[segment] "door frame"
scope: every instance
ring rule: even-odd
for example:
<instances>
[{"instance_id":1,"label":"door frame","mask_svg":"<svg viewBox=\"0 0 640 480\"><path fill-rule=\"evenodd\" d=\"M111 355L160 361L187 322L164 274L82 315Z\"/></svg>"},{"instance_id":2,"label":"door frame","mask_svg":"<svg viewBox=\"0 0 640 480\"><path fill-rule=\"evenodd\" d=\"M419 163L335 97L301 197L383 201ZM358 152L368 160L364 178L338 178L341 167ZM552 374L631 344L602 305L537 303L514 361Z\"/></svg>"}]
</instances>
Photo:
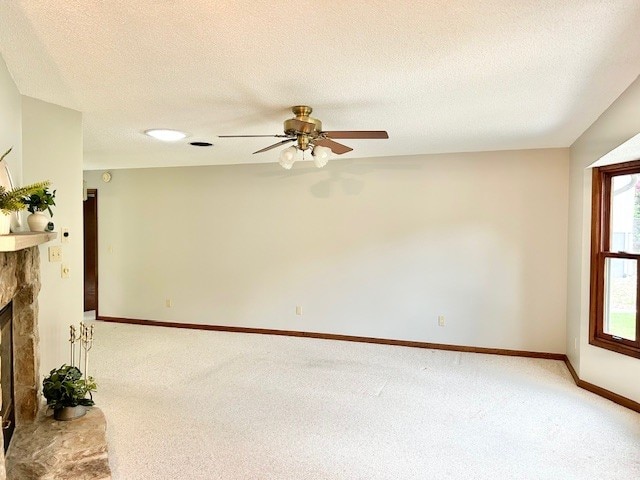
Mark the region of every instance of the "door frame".
<instances>
[{"instance_id":1,"label":"door frame","mask_svg":"<svg viewBox=\"0 0 640 480\"><path fill-rule=\"evenodd\" d=\"M96 319L98 319L99 313L98 311L99 307L99 262L98 250L99 239L98 235L99 231L98 218L98 190L95 188L89 188L87 191L87 197L92 196L95 198L95 225L96 235L95 248L93 252L95 263L95 305ZM83 273L86 277L86 263L83 258ZM83 229L83 245L85 242L86 229ZM84 290L83 292L83 310L84 308ZM84 287L84 280L83 282L83 289Z\"/></svg>"}]
</instances>

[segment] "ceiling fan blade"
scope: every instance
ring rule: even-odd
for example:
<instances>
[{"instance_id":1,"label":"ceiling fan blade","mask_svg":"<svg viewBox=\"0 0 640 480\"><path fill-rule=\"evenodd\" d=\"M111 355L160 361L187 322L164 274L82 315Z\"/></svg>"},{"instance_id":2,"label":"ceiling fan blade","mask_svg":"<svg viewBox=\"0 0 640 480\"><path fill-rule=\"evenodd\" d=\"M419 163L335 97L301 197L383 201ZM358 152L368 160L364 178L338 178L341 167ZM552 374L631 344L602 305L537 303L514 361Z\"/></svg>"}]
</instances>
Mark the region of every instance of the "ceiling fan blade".
<instances>
[{"instance_id":1,"label":"ceiling fan blade","mask_svg":"<svg viewBox=\"0 0 640 480\"><path fill-rule=\"evenodd\" d=\"M277 135L218 135L218 138L243 138L260 137L264 137L289 138L289 135L275 134Z\"/></svg>"},{"instance_id":2,"label":"ceiling fan blade","mask_svg":"<svg viewBox=\"0 0 640 480\"><path fill-rule=\"evenodd\" d=\"M312 133L316 128L316 124L308 122L293 118L286 121L287 125L292 127L298 132L307 134Z\"/></svg>"},{"instance_id":3,"label":"ceiling fan blade","mask_svg":"<svg viewBox=\"0 0 640 480\"><path fill-rule=\"evenodd\" d=\"M316 145L327 147L331 149L333 153L338 154L343 154L353 150L353 149L349 147L333 141L329 139L325 138L317 138L312 142Z\"/></svg>"},{"instance_id":4,"label":"ceiling fan blade","mask_svg":"<svg viewBox=\"0 0 640 480\"><path fill-rule=\"evenodd\" d=\"M321 133L328 137L336 139L388 139L389 137L387 131L327 131Z\"/></svg>"},{"instance_id":5,"label":"ceiling fan blade","mask_svg":"<svg viewBox=\"0 0 640 480\"><path fill-rule=\"evenodd\" d=\"M288 138L290 139L283 140L277 143L262 149L255 152L253 152L253 154L260 153L276 148L282 145L293 141L297 139L293 138Z\"/></svg>"}]
</instances>

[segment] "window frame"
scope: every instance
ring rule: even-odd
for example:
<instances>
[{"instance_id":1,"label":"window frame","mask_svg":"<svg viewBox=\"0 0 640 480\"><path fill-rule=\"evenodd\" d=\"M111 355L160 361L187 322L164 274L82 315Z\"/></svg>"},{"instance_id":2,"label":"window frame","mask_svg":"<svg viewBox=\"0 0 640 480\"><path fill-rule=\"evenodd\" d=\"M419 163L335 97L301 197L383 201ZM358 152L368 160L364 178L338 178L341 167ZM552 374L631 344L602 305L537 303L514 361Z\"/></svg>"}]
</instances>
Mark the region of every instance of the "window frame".
<instances>
[{"instance_id":1,"label":"window frame","mask_svg":"<svg viewBox=\"0 0 640 480\"><path fill-rule=\"evenodd\" d=\"M640 253L614 252L610 250L611 233L610 229L611 213L611 189L613 177L632 174L640 174L640 160L593 168L592 185L592 218L591 241L591 279L589 344L640 359ZM636 260L637 275L636 304L636 340L633 341L604 333L605 280L605 266L607 258L615 258Z\"/></svg>"}]
</instances>

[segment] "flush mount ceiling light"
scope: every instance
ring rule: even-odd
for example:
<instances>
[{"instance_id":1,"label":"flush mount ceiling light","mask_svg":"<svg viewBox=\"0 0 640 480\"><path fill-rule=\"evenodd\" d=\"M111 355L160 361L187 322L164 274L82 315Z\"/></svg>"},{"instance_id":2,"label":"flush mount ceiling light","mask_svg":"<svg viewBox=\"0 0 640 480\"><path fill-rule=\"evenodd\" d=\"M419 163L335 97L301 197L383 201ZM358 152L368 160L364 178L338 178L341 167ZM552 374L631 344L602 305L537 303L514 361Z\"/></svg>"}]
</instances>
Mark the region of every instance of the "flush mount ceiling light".
<instances>
[{"instance_id":1,"label":"flush mount ceiling light","mask_svg":"<svg viewBox=\"0 0 640 480\"><path fill-rule=\"evenodd\" d=\"M181 131L169 129L150 129L143 132L147 135L159 140L167 142L172 142L184 139L188 136L187 133Z\"/></svg>"},{"instance_id":2,"label":"flush mount ceiling light","mask_svg":"<svg viewBox=\"0 0 640 480\"><path fill-rule=\"evenodd\" d=\"M273 149L291 142L295 142L295 146L290 146L281 152L279 162L284 169L290 169L295 161L297 151L311 151L315 165L320 168L326 165L330 152L339 155L352 151L352 148L334 141L333 139L389 139L387 131L323 131L321 121L310 116L313 108L303 105L291 107L295 117L284 121L284 134L268 135L219 135L220 138L249 137L276 137L285 139L255 152L260 153Z\"/></svg>"}]
</instances>

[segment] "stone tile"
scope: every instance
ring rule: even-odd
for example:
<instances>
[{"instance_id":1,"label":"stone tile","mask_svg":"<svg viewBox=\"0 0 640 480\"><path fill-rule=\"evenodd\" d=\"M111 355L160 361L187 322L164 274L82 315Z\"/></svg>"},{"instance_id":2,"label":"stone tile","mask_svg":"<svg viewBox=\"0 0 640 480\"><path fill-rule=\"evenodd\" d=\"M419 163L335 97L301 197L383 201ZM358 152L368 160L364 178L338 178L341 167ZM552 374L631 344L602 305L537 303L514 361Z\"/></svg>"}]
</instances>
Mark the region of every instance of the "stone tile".
<instances>
[{"instance_id":1,"label":"stone tile","mask_svg":"<svg viewBox=\"0 0 640 480\"><path fill-rule=\"evenodd\" d=\"M40 288L35 285L31 284L29 285L20 286L14 298L14 304L16 304L21 308L27 308L36 302L37 298Z\"/></svg>"},{"instance_id":2,"label":"stone tile","mask_svg":"<svg viewBox=\"0 0 640 480\"><path fill-rule=\"evenodd\" d=\"M37 361L37 346L34 338L24 337L19 337L14 340L14 371L16 380L15 382L16 386L22 386L33 387L38 376Z\"/></svg>"},{"instance_id":3,"label":"stone tile","mask_svg":"<svg viewBox=\"0 0 640 480\"><path fill-rule=\"evenodd\" d=\"M35 387L15 387L16 415L16 425L19 426L24 423L33 421L37 416L39 409L39 405L38 396L39 388Z\"/></svg>"},{"instance_id":4,"label":"stone tile","mask_svg":"<svg viewBox=\"0 0 640 480\"><path fill-rule=\"evenodd\" d=\"M13 328L14 334L19 337L33 336L34 332L38 332L38 320L37 322L38 311L37 304L27 304L26 306L22 306L18 303L14 303Z\"/></svg>"},{"instance_id":5,"label":"stone tile","mask_svg":"<svg viewBox=\"0 0 640 480\"><path fill-rule=\"evenodd\" d=\"M0 252L0 309L13 299L14 332L14 351L16 430L11 445L23 443L26 452L30 445L42 447L43 453L54 447L61 452L70 444L81 445L85 438L83 461L60 470L60 459L50 455L35 457L33 461L16 462L5 477L5 459L0 448L0 480L11 478L26 480L33 478L52 479L110 479L106 459L106 440L103 447L95 448L92 440L99 429L91 422L102 422L102 437L104 437L104 417L98 409L78 423L72 422L60 422L73 425L63 427L50 418L48 425L45 415L38 417L38 412L43 410L40 396L38 308L37 297L41 288L40 269L40 254L38 246L14 252ZM58 440L51 437L57 428L59 435ZM66 456L68 464L73 456ZM64 453L59 453L60 458L65 459ZM54 472L49 471L54 467L59 469Z\"/></svg>"},{"instance_id":6,"label":"stone tile","mask_svg":"<svg viewBox=\"0 0 640 480\"><path fill-rule=\"evenodd\" d=\"M69 422L58 422L50 416L40 415L35 422L19 426L16 430L6 458L7 472L7 479L12 480L107 480L111 478L106 441L106 421L103 413L98 407L91 407L84 417Z\"/></svg>"},{"instance_id":7,"label":"stone tile","mask_svg":"<svg viewBox=\"0 0 640 480\"><path fill-rule=\"evenodd\" d=\"M18 283L22 285L36 285L39 292L40 287L40 255L38 247L31 247L33 248L24 249L16 252L18 264L17 275Z\"/></svg>"},{"instance_id":8,"label":"stone tile","mask_svg":"<svg viewBox=\"0 0 640 480\"><path fill-rule=\"evenodd\" d=\"M0 252L0 308L4 307L14 296L17 289L18 281L16 276L17 256L12 252Z\"/></svg>"}]
</instances>

